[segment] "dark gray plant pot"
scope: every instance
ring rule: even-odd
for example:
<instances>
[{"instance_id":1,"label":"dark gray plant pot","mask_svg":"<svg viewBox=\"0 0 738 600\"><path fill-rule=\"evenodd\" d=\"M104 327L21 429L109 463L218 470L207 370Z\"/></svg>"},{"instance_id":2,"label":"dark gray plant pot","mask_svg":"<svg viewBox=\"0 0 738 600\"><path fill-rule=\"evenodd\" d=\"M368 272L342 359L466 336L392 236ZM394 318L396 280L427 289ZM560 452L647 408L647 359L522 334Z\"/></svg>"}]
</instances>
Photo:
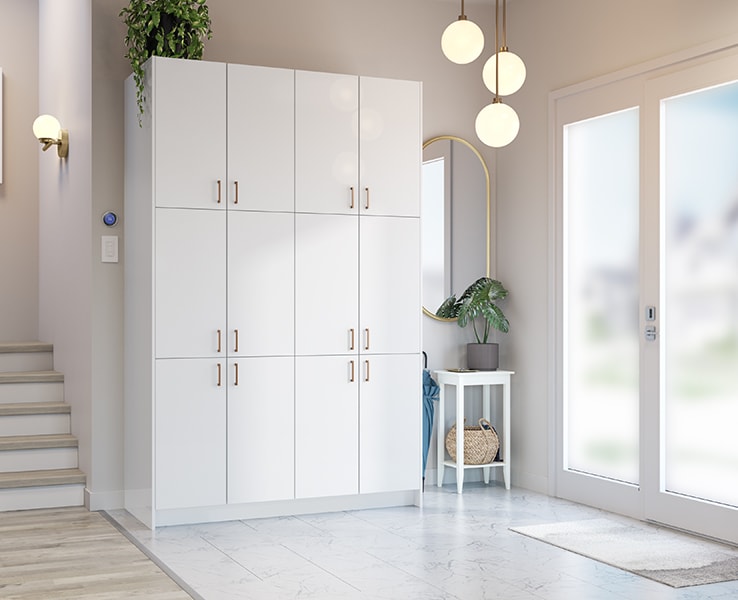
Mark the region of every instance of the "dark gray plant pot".
<instances>
[{"instance_id":1,"label":"dark gray plant pot","mask_svg":"<svg viewBox=\"0 0 738 600\"><path fill-rule=\"evenodd\" d=\"M499 365L499 345L496 343L488 343L484 344L474 343L469 343L467 346L467 368L475 370L490 371L498 370Z\"/></svg>"}]
</instances>

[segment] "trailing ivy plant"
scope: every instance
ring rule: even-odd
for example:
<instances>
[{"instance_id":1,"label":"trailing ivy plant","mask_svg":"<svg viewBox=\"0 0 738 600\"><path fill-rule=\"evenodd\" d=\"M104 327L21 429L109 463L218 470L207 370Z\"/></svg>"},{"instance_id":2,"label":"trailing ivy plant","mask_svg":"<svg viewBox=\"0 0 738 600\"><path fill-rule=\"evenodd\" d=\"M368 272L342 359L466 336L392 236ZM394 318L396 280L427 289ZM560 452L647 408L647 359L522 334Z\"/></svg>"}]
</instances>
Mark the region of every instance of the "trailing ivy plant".
<instances>
[{"instance_id":1,"label":"trailing ivy plant","mask_svg":"<svg viewBox=\"0 0 738 600\"><path fill-rule=\"evenodd\" d=\"M204 40L212 37L211 22L206 0L130 0L128 6L123 8L119 14L127 27L125 42L128 50L125 56L131 62L136 90L136 96L139 112L139 123L144 110L145 97L143 65L151 55L201 60L204 47Z\"/></svg>"},{"instance_id":2,"label":"trailing ivy plant","mask_svg":"<svg viewBox=\"0 0 738 600\"><path fill-rule=\"evenodd\" d=\"M505 299L508 292L500 281L486 277L482 277L470 285L457 301L455 294L445 300L436 312L437 316L447 318L456 318L458 326L464 327L471 321L477 343L487 343L490 329L493 328L505 333L509 331L509 321L495 301ZM481 337L477 329L476 318L482 316L484 324Z\"/></svg>"}]
</instances>

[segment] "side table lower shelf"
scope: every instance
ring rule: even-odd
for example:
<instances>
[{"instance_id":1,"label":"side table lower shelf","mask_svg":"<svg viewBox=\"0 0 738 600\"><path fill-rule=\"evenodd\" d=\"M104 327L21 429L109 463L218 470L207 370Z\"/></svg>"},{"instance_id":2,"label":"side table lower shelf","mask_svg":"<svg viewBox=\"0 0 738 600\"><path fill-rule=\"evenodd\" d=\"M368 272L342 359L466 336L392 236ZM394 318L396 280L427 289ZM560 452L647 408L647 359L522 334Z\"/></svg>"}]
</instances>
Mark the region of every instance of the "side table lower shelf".
<instances>
[{"instance_id":1,"label":"side table lower shelf","mask_svg":"<svg viewBox=\"0 0 738 600\"><path fill-rule=\"evenodd\" d=\"M484 483L489 484L490 468L502 468L505 488L510 490L510 381L513 371L449 371L441 370L433 373L439 388L439 416L436 420L438 424L437 439L437 484L440 488L443 483L445 466L456 469L457 493L463 493L464 470L482 468ZM492 385L501 385L503 398L502 407L503 422L501 433L500 460L480 465L463 463L464 432L464 388L471 386L482 386L482 412L485 419L490 419L490 389ZM445 420L445 385L453 385L456 389L456 461L446 459L444 426Z\"/></svg>"}]
</instances>

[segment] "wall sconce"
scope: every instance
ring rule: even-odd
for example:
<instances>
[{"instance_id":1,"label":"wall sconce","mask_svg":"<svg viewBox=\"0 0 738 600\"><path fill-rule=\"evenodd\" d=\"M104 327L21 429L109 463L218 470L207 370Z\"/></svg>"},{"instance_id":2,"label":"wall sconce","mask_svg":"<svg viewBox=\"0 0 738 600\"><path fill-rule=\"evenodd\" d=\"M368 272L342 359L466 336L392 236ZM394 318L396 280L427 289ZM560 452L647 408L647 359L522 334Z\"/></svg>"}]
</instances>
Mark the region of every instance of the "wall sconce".
<instances>
[{"instance_id":1,"label":"wall sconce","mask_svg":"<svg viewBox=\"0 0 738 600\"><path fill-rule=\"evenodd\" d=\"M61 128L60 122L54 117L48 114L44 114L36 118L33 124L33 130L34 134L43 146L42 150L46 151L53 145L57 145L57 150L59 158L64 158L68 156L68 150L69 146L68 137L68 131Z\"/></svg>"}]
</instances>

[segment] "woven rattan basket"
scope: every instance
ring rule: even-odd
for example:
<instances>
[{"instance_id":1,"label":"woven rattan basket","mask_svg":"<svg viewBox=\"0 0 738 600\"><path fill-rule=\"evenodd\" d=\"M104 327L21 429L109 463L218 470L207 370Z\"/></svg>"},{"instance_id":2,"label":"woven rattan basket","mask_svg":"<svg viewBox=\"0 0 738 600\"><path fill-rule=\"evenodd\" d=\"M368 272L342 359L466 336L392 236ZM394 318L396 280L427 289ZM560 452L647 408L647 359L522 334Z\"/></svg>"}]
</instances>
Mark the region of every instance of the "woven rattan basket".
<instances>
[{"instance_id":1,"label":"woven rattan basket","mask_svg":"<svg viewBox=\"0 0 738 600\"><path fill-rule=\"evenodd\" d=\"M499 448L499 439L497 433L488 420L482 418L478 420L479 426L464 426L464 464L474 465L491 463L494 459ZM456 445L457 439L455 424L447 434L445 443L447 451L450 455L452 460L456 461Z\"/></svg>"}]
</instances>

